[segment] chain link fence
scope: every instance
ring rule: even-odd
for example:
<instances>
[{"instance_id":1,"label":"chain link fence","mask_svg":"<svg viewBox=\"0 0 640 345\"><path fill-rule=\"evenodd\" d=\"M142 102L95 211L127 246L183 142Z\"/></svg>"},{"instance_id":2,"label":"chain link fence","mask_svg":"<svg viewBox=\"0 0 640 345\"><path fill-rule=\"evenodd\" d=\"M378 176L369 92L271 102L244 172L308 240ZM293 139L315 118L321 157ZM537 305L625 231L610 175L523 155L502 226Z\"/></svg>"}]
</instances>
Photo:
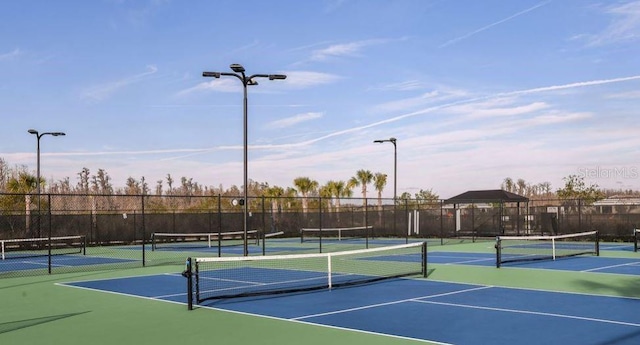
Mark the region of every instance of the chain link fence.
<instances>
[{"instance_id":1,"label":"chain link fence","mask_svg":"<svg viewBox=\"0 0 640 345\"><path fill-rule=\"evenodd\" d=\"M276 253L305 251L312 252L361 248L380 244L383 239L401 242L429 239L439 240L441 244L480 239L492 239L499 235L521 235L564 234L598 229L602 239L608 241L631 241L634 229L640 225L640 204L608 205L587 204L581 200L533 200L520 204L496 203L475 203L452 205L440 200L430 201L352 198L290 197L284 198L251 197L247 205L247 230L256 230L262 240L260 249L252 245L250 255L270 255L264 245L270 241L283 241ZM188 254L183 250L153 250L153 233L182 234L173 240L180 243L197 234L230 234L216 239L232 240L232 233L240 233L240 239L230 243L247 247L247 238L242 239L244 228L244 207L239 197L223 196L146 195L0 194L0 243L2 247L2 261L0 265L0 277L183 263ZM328 240L337 235L336 229L355 229L353 237L360 238L349 246L331 247ZM299 246L303 242L302 229L321 229L320 240ZM205 255L226 255L218 249ZM236 251L227 255L243 255L242 251Z\"/></svg>"}]
</instances>

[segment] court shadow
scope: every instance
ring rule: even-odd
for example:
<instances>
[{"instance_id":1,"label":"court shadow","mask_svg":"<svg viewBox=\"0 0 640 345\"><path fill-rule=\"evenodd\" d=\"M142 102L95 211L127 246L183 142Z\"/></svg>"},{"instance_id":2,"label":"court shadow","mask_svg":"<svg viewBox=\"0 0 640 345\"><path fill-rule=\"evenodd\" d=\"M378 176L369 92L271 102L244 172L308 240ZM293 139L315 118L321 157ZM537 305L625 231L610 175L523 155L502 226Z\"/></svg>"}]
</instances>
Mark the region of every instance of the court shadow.
<instances>
[{"instance_id":1,"label":"court shadow","mask_svg":"<svg viewBox=\"0 0 640 345\"><path fill-rule=\"evenodd\" d=\"M82 315L91 311L84 311L86 312L71 313L65 314L55 315L44 317L30 319L0 323L0 334L9 332L38 325L62 319L75 316Z\"/></svg>"},{"instance_id":2,"label":"court shadow","mask_svg":"<svg viewBox=\"0 0 640 345\"><path fill-rule=\"evenodd\" d=\"M579 285L585 287L590 291L601 293L608 295L613 295L617 296L626 297L640 298L640 278L636 278L632 280L627 280L619 282L612 282L607 284L599 282L587 280L577 280L575 285Z\"/></svg>"},{"instance_id":3,"label":"court shadow","mask_svg":"<svg viewBox=\"0 0 640 345\"><path fill-rule=\"evenodd\" d=\"M598 344L601 345L610 345L623 344L636 343L636 344L640 343L640 331L635 331L609 340ZM634 343L632 341L635 339Z\"/></svg>"},{"instance_id":4,"label":"court shadow","mask_svg":"<svg viewBox=\"0 0 640 345\"><path fill-rule=\"evenodd\" d=\"M33 285L43 283L54 282L58 282L62 279L56 275L48 275L49 279L35 279L29 282L24 282L17 284L2 286L0 286L0 290L18 287L25 286ZM74 273L73 278L75 279L88 277L102 274L111 270L102 270L98 271L88 272L76 275Z\"/></svg>"}]
</instances>

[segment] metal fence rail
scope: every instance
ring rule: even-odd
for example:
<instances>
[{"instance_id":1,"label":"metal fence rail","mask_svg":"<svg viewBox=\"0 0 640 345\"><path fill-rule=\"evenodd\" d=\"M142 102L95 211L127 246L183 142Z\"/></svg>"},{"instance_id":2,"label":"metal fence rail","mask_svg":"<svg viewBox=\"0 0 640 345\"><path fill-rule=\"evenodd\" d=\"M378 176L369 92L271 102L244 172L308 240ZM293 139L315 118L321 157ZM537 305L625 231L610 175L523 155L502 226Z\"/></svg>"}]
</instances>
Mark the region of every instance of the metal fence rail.
<instances>
[{"instance_id":1,"label":"metal fence rail","mask_svg":"<svg viewBox=\"0 0 640 345\"><path fill-rule=\"evenodd\" d=\"M253 197L249 201L249 228L258 230L263 234L282 232L283 238L299 238L301 228L373 227L369 236L379 238L418 239L439 239L444 245L451 239L464 239L492 238L498 235L520 235L567 234L597 229L604 241L633 241L633 229L640 227L640 203L609 206L588 205L581 200L535 200L517 205L476 203L457 205L446 204L443 200L424 202L413 200L399 200L395 205L392 199L332 198L311 197L306 200L303 207L303 198L296 197L280 198ZM29 267L25 269L16 261L13 268L9 260L0 263L0 276L7 276L167 264L182 264L185 253L153 252L148 248L153 232L184 233L226 232L243 230L243 208L232 201L240 196L193 196L45 194L40 195L40 215L36 206L38 196L33 194L0 194L0 239L37 238L81 235L86 237L87 257L93 258L75 263L42 262L44 267Z\"/></svg>"}]
</instances>

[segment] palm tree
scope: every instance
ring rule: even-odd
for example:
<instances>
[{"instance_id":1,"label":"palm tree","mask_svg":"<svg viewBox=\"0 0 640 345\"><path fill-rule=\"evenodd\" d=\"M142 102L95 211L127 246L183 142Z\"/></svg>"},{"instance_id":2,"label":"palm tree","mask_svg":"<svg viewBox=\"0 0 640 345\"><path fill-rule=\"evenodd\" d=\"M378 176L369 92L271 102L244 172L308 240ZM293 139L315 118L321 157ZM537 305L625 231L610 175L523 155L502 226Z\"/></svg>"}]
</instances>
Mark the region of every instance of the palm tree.
<instances>
[{"instance_id":1,"label":"palm tree","mask_svg":"<svg viewBox=\"0 0 640 345\"><path fill-rule=\"evenodd\" d=\"M347 189L347 184L343 181L336 181L331 180L327 184L332 196L336 198L335 201L336 212L339 212L341 204L340 197L347 197L351 196L351 189Z\"/></svg>"},{"instance_id":2,"label":"palm tree","mask_svg":"<svg viewBox=\"0 0 640 345\"><path fill-rule=\"evenodd\" d=\"M278 186L271 186L273 187L268 187L263 190L263 197L264 195L267 199L267 200L271 202L271 210L279 210L278 206L281 202L281 198L283 197L285 192L283 188Z\"/></svg>"},{"instance_id":3,"label":"palm tree","mask_svg":"<svg viewBox=\"0 0 640 345\"><path fill-rule=\"evenodd\" d=\"M31 215L31 195L37 188L37 177L32 175L25 171L21 171L16 174L10 178L7 183L7 190L11 193L24 194L25 198L25 218L26 232L28 233L30 229L30 225L31 221L30 217ZM43 182L41 179L40 183L42 186Z\"/></svg>"},{"instance_id":4,"label":"palm tree","mask_svg":"<svg viewBox=\"0 0 640 345\"><path fill-rule=\"evenodd\" d=\"M320 197L327 200L327 204L328 212L331 213L332 211L332 200L333 196L332 187L329 185L334 181L329 181L328 183L323 186L320 187L319 191ZM322 207L322 204L320 204L320 207Z\"/></svg>"},{"instance_id":5,"label":"palm tree","mask_svg":"<svg viewBox=\"0 0 640 345\"><path fill-rule=\"evenodd\" d=\"M318 182L307 177L299 177L294 179L294 185L296 186L297 190L303 197L302 201L303 213L307 213L308 202L307 198L308 194L314 191L318 188Z\"/></svg>"},{"instance_id":6,"label":"palm tree","mask_svg":"<svg viewBox=\"0 0 640 345\"><path fill-rule=\"evenodd\" d=\"M374 176L371 171L362 169L356 172L356 176L352 177L349 181L349 185L356 186L361 186L362 190L363 200L363 206L366 206L367 185L373 181Z\"/></svg>"},{"instance_id":7,"label":"palm tree","mask_svg":"<svg viewBox=\"0 0 640 345\"><path fill-rule=\"evenodd\" d=\"M387 174L379 173L379 172L374 174L373 178L374 186L375 189L378 193L378 209L381 210L382 208L382 192L387 182Z\"/></svg>"}]
</instances>

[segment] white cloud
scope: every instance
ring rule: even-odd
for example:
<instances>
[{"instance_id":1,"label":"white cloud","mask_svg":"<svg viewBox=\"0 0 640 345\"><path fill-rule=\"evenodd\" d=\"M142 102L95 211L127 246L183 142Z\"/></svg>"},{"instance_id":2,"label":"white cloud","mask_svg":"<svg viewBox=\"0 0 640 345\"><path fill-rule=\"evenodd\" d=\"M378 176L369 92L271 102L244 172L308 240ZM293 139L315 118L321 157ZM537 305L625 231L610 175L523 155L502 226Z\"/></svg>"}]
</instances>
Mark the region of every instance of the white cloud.
<instances>
[{"instance_id":1,"label":"white cloud","mask_svg":"<svg viewBox=\"0 0 640 345\"><path fill-rule=\"evenodd\" d=\"M238 92L242 89L242 84L239 80L235 80L231 78L212 78L210 81L202 82L194 86L180 91L175 94L178 96L184 96L189 95L195 93L211 91L224 92Z\"/></svg>"},{"instance_id":2,"label":"white cloud","mask_svg":"<svg viewBox=\"0 0 640 345\"><path fill-rule=\"evenodd\" d=\"M457 98L468 97L469 93L463 90L456 89L446 86L439 86L435 89L418 95L413 97L399 99L397 100L375 105L374 109L377 111L390 112L404 111L429 104L435 104L439 102L449 101Z\"/></svg>"},{"instance_id":3,"label":"white cloud","mask_svg":"<svg viewBox=\"0 0 640 345\"><path fill-rule=\"evenodd\" d=\"M614 99L640 99L640 91L631 91L627 92L617 93L614 94L606 95L605 98Z\"/></svg>"},{"instance_id":4,"label":"white cloud","mask_svg":"<svg viewBox=\"0 0 640 345\"><path fill-rule=\"evenodd\" d=\"M582 120L592 117L592 114L583 112L564 113L553 112L546 114L534 117L534 118L524 121L523 125L526 127L530 126L549 125Z\"/></svg>"},{"instance_id":5,"label":"white cloud","mask_svg":"<svg viewBox=\"0 0 640 345\"><path fill-rule=\"evenodd\" d=\"M379 86L370 88L371 90L394 91L409 91L423 89L426 85L422 82L418 80L410 80L406 81Z\"/></svg>"},{"instance_id":6,"label":"white cloud","mask_svg":"<svg viewBox=\"0 0 640 345\"><path fill-rule=\"evenodd\" d=\"M453 111L460 113L465 113L467 118L479 118L502 117L514 116L533 113L545 109L549 108L549 105L543 102L536 102L524 105L519 105L508 107L487 107L486 105L478 104L463 105L454 107Z\"/></svg>"},{"instance_id":7,"label":"white cloud","mask_svg":"<svg viewBox=\"0 0 640 345\"><path fill-rule=\"evenodd\" d=\"M316 61L323 61L333 57L352 56L358 56L360 51L364 48L373 45L382 44L388 42L388 40L376 39L372 39L370 40L366 40L347 43L333 45L323 49L313 51L312 53L311 60Z\"/></svg>"},{"instance_id":8,"label":"white cloud","mask_svg":"<svg viewBox=\"0 0 640 345\"><path fill-rule=\"evenodd\" d=\"M309 112L278 120L267 125L271 128L280 129L290 127L298 124L304 122L316 119L322 118L324 114L320 112Z\"/></svg>"},{"instance_id":9,"label":"white cloud","mask_svg":"<svg viewBox=\"0 0 640 345\"><path fill-rule=\"evenodd\" d=\"M307 71L290 71L283 74L287 74L287 79L281 81L283 84L297 88L304 88L319 85L325 84L329 84L337 81L341 79L342 77L333 74L317 72Z\"/></svg>"},{"instance_id":10,"label":"white cloud","mask_svg":"<svg viewBox=\"0 0 640 345\"><path fill-rule=\"evenodd\" d=\"M330 84L342 78L339 76L326 73L307 71L290 71L283 73L288 76L285 80L279 80L274 84L278 84L282 87L289 87L299 89L325 84ZM175 96L186 96L191 94L210 91L225 92L239 92L242 87L242 83L234 77L224 77L222 78L213 78L209 81L199 83L192 87L177 92Z\"/></svg>"},{"instance_id":11,"label":"white cloud","mask_svg":"<svg viewBox=\"0 0 640 345\"><path fill-rule=\"evenodd\" d=\"M83 93L82 97L94 101L102 101L110 97L115 93L121 89L126 87L132 84L139 82L143 80L150 75L154 74L158 71L157 66L149 65L146 72L141 73L131 76L115 81L100 85L95 86L91 88Z\"/></svg>"},{"instance_id":12,"label":"white cloud","mask_svg":"<svg viewBox=\"0 0 640 345\"><path fill-rule=\"evenodd\" d=\"M588 40L587 46L599 46L608 44L625 43L640 40L640 1L634 1L624 4L612 6L606 9L606 13L612 16L611 23L600 33L593 35L580 35Z\"/></svg>"},{"instance_id":13,"label":"white cloud","mask_svg":"<svg viewBox=\"0 0 640 345\"><path fill-rule=\"evenodd\" d=\"M4 60L8 60L16 57L21 55L22 53L22 52L19 48L15 48L15 49L7 53L4 53L0 54L0 61Z\"/></svg>"}]
</instances>

